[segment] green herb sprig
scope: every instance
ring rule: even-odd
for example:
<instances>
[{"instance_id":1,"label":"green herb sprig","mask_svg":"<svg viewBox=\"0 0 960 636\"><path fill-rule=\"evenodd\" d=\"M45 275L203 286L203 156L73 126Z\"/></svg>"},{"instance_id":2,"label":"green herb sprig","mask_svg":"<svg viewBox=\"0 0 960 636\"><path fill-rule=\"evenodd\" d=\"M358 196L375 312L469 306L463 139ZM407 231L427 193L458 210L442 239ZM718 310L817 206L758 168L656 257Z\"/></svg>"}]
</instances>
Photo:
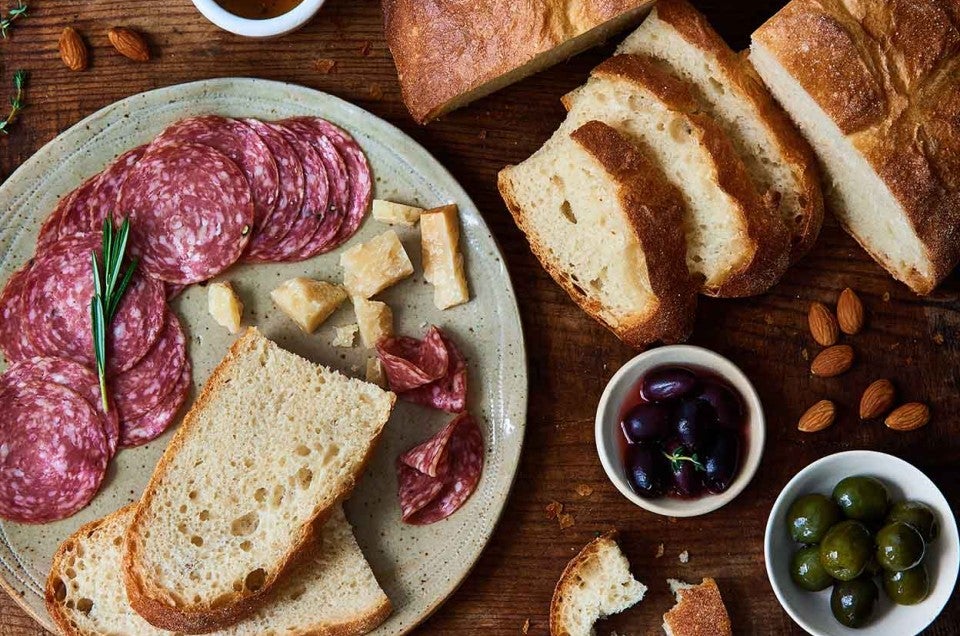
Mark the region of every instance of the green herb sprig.
<instances>
[{"instance_id":1,"label":"green herb sprig","mask_svg":"<svg viewBox=\"0 0 960 636\"><path fill-rule=\"evenodd\" d=\"M663 452L664 457L670 461L672 469L675 471L679 470L682 462L687 461L693 464L694 468L700 472L704 472L705 468L695 452L689 455L684 454L685 450L683 447L679 447L671 453Z\"/></svg>"},{"instance_id":2,"label":"green herb sprig","mask_svg":"<svg viewBox=\"0 0 960 636\"><path fill-rule=\"evenodd\" d=\"M0 37L6 39L9 31L13 24L18 18L25 17L28 7L22 0L18 0L18 6L10 10L5 18L0 18Z\"/></svg>"},{"instance_id":3,"label":"green herb sprig","mask_svg":"<svg viewBox=\"0 0 960 636\"><path fill-rule=\"evenodd\" d=\"M16 71L13 76L14 95L10 98L11 108L6 118L0 122L0 133L7 134L10 126L17 118L24 107L24 99L25 87L28 75L26 71L21 69Z\"/></svg>"},{"instance_id":4,"label":"green herb sprig","mask_svg":"<svg viewBox=\"0 0 960 636\"><path fill-rule=\"evenodd\" d=\"M119 229L115 230L112 220L108 217L103 223L102 244L102 270L95 250L91 252L91 259L94 282L94 295L91 301L91 313L94 351L100 387L103 408L105 412L109 411L109 403L106 382L106 357L108 328L114 318L120 302L132 278L138 261L134 258L121 275L121 272L128 242L130 226L129 219L124 218Z\"/></svg>"}]
</instances>

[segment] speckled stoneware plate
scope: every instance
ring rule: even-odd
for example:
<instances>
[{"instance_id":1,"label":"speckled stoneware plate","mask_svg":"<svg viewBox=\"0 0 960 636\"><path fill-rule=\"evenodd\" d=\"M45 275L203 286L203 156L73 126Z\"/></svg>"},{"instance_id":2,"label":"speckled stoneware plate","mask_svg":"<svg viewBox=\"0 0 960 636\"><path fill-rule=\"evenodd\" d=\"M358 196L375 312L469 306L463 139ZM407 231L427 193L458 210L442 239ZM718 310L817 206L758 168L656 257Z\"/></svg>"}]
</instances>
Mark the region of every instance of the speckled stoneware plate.
<instances>
[{"instance_id":1,"label":"speckled stoneware plate","mask_svg":"<svg viewBox=\"0 0 960 636\"><path fill-rule=\"evenodd\" d=\"M420 146L391 125L337 98L303 87L252 79L218 79L160 89L131 97L91 115L43 147L0 187L0 277L4 282L32 254L39 225L60 198L127 149L149 141L168 124L183 117L208 113L275 119L298 115L320 115L348 129L362 145L374 169L375 196L427 207L455 201L461 209L462 242L473 299L467 304L442 312L433 308L432 289L420 276L418 228L396 228L418 273L381 295L394 308L397 333L419 336L431 322L450 332L469 360L470 410L482 424L486 445L486 464L479 487L467 504L449 519L423 528L401 524L394 461L398 453L434 433L450 418L446 414L399 402L375 457L346 508L362 548L396 610L376 634L406 634L437 608L463 580L489 539L506 500L517 468L523 439L527 393L525 353L517 305L501 253L473 202L443 167ZM118 452L103 488L90 506L70 519L37 527L0 522L0 583L46 628L56 631L43 606L42 591L55 547L81 525L138 498L170 438L170 432L144 447ZM271 305L268 293L279 281L299 275L338 281L342 277L338 262L341 249L309 261L293 265L238 266L226 272L246 303L245 319L287 349L356 377L363 377L369 350L331 347L334 327L356 322L348 302L313 335L305 335ZM188 329L196 392L234 339L207 316L205 289L194 285L172 304ZM388 228L370 217L351 243L368 239Z\"/></svg>"}]
</instances>

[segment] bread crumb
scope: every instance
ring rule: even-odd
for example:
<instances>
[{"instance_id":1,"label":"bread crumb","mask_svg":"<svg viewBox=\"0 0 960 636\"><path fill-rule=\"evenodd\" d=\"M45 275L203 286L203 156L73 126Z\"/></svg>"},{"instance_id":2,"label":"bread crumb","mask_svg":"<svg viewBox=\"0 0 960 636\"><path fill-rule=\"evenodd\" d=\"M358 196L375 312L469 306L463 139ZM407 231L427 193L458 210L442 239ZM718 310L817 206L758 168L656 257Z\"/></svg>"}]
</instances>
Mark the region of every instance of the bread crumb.
<instances>
[{"instance_id":1,"label":"bread crumb","mask_svg":"<svg viewBox=\"0 0 960 636\"><path fill-rule=\"evenodd\" d=\"M367 360L366 369L366 381L377 385L382 388L386 388L386 382L382 364L379 358L371 358Z\"/></svg>"},{"instance_id":2,"label":"bread crumb","mask_svg":"<svg viewBox=\"0 0 960 636\"><path fill-rule=\"evenodd\" d=\"M371 46L372 46L370 41L364 41L364 42L360 49L360 56L366 57L370 55L371 50Z\"/></svg>"},{"instance_id":3,"label":"bread crumb","mask_svg":"<svg viewBox=\"0 0 960 636\"><path fill-rule=\"evenodd\" d=\"M801 356L804 361L809 361L809 351L805 348L804 347L801 351Z\"/></svg>"},{"instance_id":4,"label":"bread crumb","mask_svg":"<svg viewBox=\"0 0 960 636\"><path fill-rule=\"evenodd\" d=\"M891 298L891 294L888 292L884 292L882 296L882 300L885 302L889 302Z\"/></svg>"},{"instance_id":5,"label":"bread crumb","mask_svg":"<svg viewBox=\"0 0 960 636\"><path fill-rule=\"evenodd\" d=\"M328 74L332 72L335 68L337 64L335 60L327 58L323 58L314 60L314 66L315 70L323 74Z\"/></svg>"},{"instance_id":6,"label":"bread crumb","mask_svg":"<svg viewBox=\"0 0 960 636\"><path fill-rule=\"evenodd\" d=\"M665 552L665 548L663 543L659 543L655 557L656 558L660 558L664 556Z\"/></svg>"},{"instance_id":7,"label":"bread crumb","mask_svg":"<svg viewBox=\"0 0 960 636\"><path fill-rule=\"evenodd\" d=\"M578 495L582 497L590 497L593 493L593 488L586 484L579 484L575 489Z\"/></svg>"},{"instance_id":8,"label":"bread crumb","mask_svg":"<svg viewBox=\"0 0 960 636\"><path fill-rule=\"evenodd\" d=\"M522 634L528 634L530 626L530 620L526 619L523 624L521 631Z\"/></svg>"},{"instance_id":9,"label":"bread crumb","mask_svg":"<svg viewBox=\"0 0 960 636\"><path fill-rule=\"evenodd\" d=\"M575 525L575 519L573 515L568 513L564 513L559 515L558 520L560 529L564 530L571 527Z\"/></svg>"},{"instance_id":10,"label":"bread crumb","mask_svg":"<svg viewBox=\"0 0 960 636\"><path fill-rule=\"evenodd\" d=\"M335 336L331 343L332 346L349 348L354 346L355 337L359 330L359 326L356 324L349 324L335 329Z\"/></svg>"},{"instance_id":11,"label":"bread crumb","mask_svg":"<svg viewBox=\"0 0 960 636\"><path fill-rule=\"evenodd\" d=\"M562 512L563 508L563 504L556 501L551 501L546 507L547 517L550 519L556 519Z\"/></svg>"},{"instance_id":12,"label":"bread crumb","mask_svg":"<svg viewBox=\"0 0 960 636\"><path fill-rule=\"evenodd\" d=\"M934 334L933 339L934 343L938 345L943 345L945 341L945 339L942 333L938 333Z\"/></svg>"},{"instance_id":13,"label":"bread crumb","mask_svg":"<svg viewBox=\"0 0 960 636\"><path fill-rule=\"evenodd\" d=\"M685 550L679 554L679 561L682 563L688 563L690 558L689 553L687 550Z\"/></svg>"}]
</instances>

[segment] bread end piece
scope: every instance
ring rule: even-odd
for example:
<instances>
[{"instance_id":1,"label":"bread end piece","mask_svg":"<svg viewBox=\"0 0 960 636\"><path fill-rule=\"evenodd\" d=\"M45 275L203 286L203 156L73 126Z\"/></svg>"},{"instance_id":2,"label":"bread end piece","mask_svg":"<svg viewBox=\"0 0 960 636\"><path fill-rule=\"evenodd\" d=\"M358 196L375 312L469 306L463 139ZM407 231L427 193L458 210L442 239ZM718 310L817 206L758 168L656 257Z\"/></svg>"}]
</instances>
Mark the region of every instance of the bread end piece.
<instances>
[{"instance_id":1,"label":"bread end piece","mask_svg":"<svg viewBox=\"0 0 960 636\"><path fill-rule=\"evenodd\" d=\"M669 636L732 636L732 625L715 579L707 577L697 586L673 579L668 579L668 583L677 600L676 605L663 616L665 633Z\"/></svg>"}]
</instances>

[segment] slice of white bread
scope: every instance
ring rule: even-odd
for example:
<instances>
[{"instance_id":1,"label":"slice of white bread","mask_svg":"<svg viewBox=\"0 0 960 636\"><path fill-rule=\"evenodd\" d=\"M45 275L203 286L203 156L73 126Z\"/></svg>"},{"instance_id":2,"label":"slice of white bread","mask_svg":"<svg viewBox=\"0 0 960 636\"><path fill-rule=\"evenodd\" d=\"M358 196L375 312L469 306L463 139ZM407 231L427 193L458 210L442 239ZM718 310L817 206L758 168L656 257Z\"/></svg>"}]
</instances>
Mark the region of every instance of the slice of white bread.
<instances>
[{"instance_id":1,"label":"slice of white bread","mask_svg":"<svg viewBox=\"0 0 960 636\"><path fill-rule=\"evenodd\" d=\"M696 86L699 101L728 135L762 194L778 209L792 239L791 261L795 262L810 249L818 237L823 217L823 200L816 161L812 150L754 72L748 61L735 53L714 30L704 16L685 0L660 0L649 16L619 47L618 53L640 53L654 58L674 74Z\"/></svg>"},{"instance_id":2,"label":"slice of white bread","mask_svg":"<svg viewBox=\"0 0 960 636\"><path fill-rule=\"evenodd\" d=\"M569 132L594 119L605 122L649 150L651 159L683 193L686 212L684 227L687 238L687 264L691 273L703 277L703 293L725 297L749 296L765 292L778 280L787 267L789 256L789 235L777 212L764 202L728 137L712 119L703 113L690 85L660 68L646 56L618 55L600 64L592 73L588 83L563 98L570 112L559 130Z\"/></svg>"},{"instance_id":3,"label":"slice of white bread","mask_svg":"<svg viewBox=\"0 0 960 636\"><path fill-rule=\"evenodd\" d=\"M557 132L539 151L519 165L504 168L499 175L499 189L518 226L525 232L532 249L546 270L586 312L605 325L631 346L640 348L658 340L674 342L686 339L693 325L698 285L686 268L682 196L640 150L609 126L593 121L570 133Z\"/></svg>"},{"instance_id":4,"label":"slice of white bread","mask_svg":"<svg viewBox=\"0 0 960 636\"><path fill-rule=\"evenodd\" d=\"M668 583L677 600L675 606L663 616L663 628L666 636L732 636L732 625L715 580L707 577L698 585L689 584L675 579L668 579Z\"/></svg>"},{"instance_id":5,"label":"slice of white bread","mask_svg":"<svg viewBox=\"0 0 960 636\"><path fill-rule=\"evenodd\" d=\"M555 588L550 609L550 636L590 636L594 634L593 624L598 620L623 611L643 600L648 588L633 578L628 562L616 542L617 533L613 531L600 536L589 543L568 563Z\"/></svg>"},{"instance_id":6,"label":"slice of white bread","mask_svg":"<svg viewBox=\"0 0 960 636\"><path fill-rule=\"evenodd\" d=\"M284 573L311 544L317 527L353 489L393 408L395 395L363 381L351 379L285 351L251 328L236 342L214 372L160 460L130 523L123 545L123 576L132 607L153 625L176 632L204 633L228 626L260 608Z\"/></svg>"},{"instance_id":7,"label":"slice of white bread","mask_svg":"<svg viewBox=\"0 0 960 636\"><path fill-rule=\"evenodd\" d=\"M216 633L226 636L276 636L288 634L332 634L350 636L368 633L384 621L391 611L391 606L359 548L342 510L338 507L322 527L312 553L282 579L261 609L247 619ZM137 504L131 504L102 519L86 524L61 544L54 557L46 588L45 599L47 609L64 636L172 636L173 632L155 628L130 608L121 573L122 541Z\"/></svg>"}]
</instances>

